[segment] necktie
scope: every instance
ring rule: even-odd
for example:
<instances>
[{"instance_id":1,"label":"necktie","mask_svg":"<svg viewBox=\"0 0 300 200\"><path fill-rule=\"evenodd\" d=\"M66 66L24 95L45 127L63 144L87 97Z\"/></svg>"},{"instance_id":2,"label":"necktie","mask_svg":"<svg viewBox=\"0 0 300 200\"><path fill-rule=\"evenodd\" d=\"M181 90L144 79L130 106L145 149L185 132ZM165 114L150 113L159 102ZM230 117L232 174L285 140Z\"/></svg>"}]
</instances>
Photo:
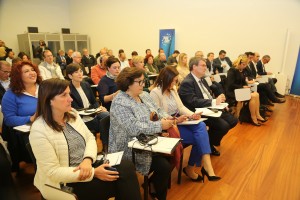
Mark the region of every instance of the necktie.
<instances>
[{"instance_id":1,"label":"necktie","mask_svg":"<svg viewBox=\"0 0 300 200\"><path fill-rule=\"evenodd\" d=\"M209 99L213 99L210 93L206 87L203 83L202 81L204 80L200 79L199 82L202 89Z\"/></svg>"}]
</instances>

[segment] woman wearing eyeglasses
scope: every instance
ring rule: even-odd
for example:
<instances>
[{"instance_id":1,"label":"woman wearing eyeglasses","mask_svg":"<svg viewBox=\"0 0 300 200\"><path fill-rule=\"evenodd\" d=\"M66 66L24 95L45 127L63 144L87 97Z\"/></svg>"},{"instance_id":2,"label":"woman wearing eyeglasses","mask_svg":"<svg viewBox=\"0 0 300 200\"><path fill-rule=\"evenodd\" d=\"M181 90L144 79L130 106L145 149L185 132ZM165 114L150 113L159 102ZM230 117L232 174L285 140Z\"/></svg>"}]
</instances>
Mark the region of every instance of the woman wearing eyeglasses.
<instances>
[{"instance_id":1,"label":"woman wearing eyeglasses","mask_svg":"<svg viewBox=\"0 0 300 200\"><path fill-rule=\"evenodd\" d=\"M106 75L103 77L102 78L98 84L97 89L99 93L99 97L102 104L109 112L110 109L112 100L113 100L118 93L117 87L115 81L116 78L120 72L120 62L117 58L113 57L109 57L106 62L107 70Z\"/></svg>"},{"instance_id":2,"label":"woman wearing eyeglasses","mask_svg":"<svg viewBox=\"0 0 300 200\"><path fill-rule=\"evenodd\" d=\"M166 130L171 127L175 120L167 119L170 116L166 113L155 104L148 93L143 91L144 82L145 80L144 75L144 71L135 67L123 69L116 79L116 83L120 91L119 93L113 101L111 107L111 123L109 135L109 151L111 152L124 151L124 158L132 159L131 149L128 148L128 142L132 140L135 137L142 133L148 135L162 132L162 130ZM153 156L151 152L147 151L136 153L136 169L144 175L147 175L150 170L153 174L150 179L149 190L150 194L158 199L162 200L166 199L168 187L168 181L170 176L171 168L169 161L164 157L159 155ZM151 121L149 115L154 112L158 115L158 121Z\"/></svg>"},{"instance_id":3,"label":"woman wearing eyeglasses","mask_svg":"<svg viewBox=\"0 0 300 200\"><path fill-rule=\"evenodd\" d=\"M200 122L199 124L191 125L177 125L180 132L180 135L183 140L183 144L191 144L192 148L189 159L187 167L183 168L183 172L194 182L204 181L204 176L206 175L210 181L217 181L221 178L215 175L211 162L210 156L211 150L209 142L209 137L207 132L205 122ZM178 81L179 75L178 71L174 67L168 66L162 69L154 84L154 88L151 92L150 95L157 105L170 115L176 117L178 122L184 122L188 117L192 119L197 120L201 118L200 114L194 113L184 106L180 99L176 89L176 85ZM194 166L201 167L201 161L203 161L203 166L201 170L203 177L198 174L194 172Z\"/></svg>"}]
</instances>

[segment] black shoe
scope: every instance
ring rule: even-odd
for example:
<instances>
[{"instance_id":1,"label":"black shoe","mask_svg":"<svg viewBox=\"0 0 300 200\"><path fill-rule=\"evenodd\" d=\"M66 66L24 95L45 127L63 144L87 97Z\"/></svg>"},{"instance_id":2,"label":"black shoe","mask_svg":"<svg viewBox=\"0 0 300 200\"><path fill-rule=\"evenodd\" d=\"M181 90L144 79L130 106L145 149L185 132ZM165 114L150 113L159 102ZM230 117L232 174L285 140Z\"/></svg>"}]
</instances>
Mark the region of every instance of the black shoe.
<instances>
[{"instance_id":1,"label":"black shoe","mask_svg":"<svg viewBox=\"0 0 300 200\"><path fill-rule=\"evenodd\" d=\"M267 102L266 105L269 106L273 106L275 105L271 102Z\"/></svg>"},{"instance_id":2,"label":"black shoe","mask_svg":"<svg viewBox=\"0 0 300 200\"><path fill-rule=\"evenodd\" d=\"M252 121L251 124L255 126L259 126L258 127L262 125L260 123L256 123Z\"/></svg>"},{"instance_id":3,"label":"black shoe","mask_svg":"<svg viewBox=\"0 0 300 200\"><path fill-rule=\"evenodd\" d=\"M258 119L257 120L263 123L269 120L267 119L269 118L266 118L262 120Z\"/></svg>"},{"instance_id":4,"label":"black shoe","mask_svg":"<svg viewBox=\"0 0 300 200\"><path fill-rule=\"evenodd\" d=\"M198 177L195 179L192 178L188 176L187 171L186 173L186 168L183 168L183 170L184 174L190 178L193 182L198 182L203 181L203 177L198 174Z\"/></svg>"},{"instance_id":5,"label":"black shoe","mask_svg":"<svg viewBox=\"0 0 300 200\"><path fill-rule=\"evenodd\" d=\"M209 175L205 169L204 168L203 166L201 169L201 171L203 178L203 183L204 181L204 177L207 176L208 180L211 181L218 181L222 178L221 177L215 176L209 176Z\"/></svg>"},{"instance_id":6,"label":"black shoe","mask_svg":"<svg viewBox=\"0 0 300 200\"><path fill-rule=\"evenodd\" d=\"M277 92L275 92L275 96L279 98L285 98L285 96L280 94Z\"/></svg>"},{"instance_id":7,"label":"black shoe","mask_svg":"<svg viewBox=\"0 0 300 200\"><path fill-rule=\"evenodd\" d=\"M220 156L220 152L216 149L215 148L212 144L211 146L211 155L218 156Z\"/></svg>"}]
</instances>

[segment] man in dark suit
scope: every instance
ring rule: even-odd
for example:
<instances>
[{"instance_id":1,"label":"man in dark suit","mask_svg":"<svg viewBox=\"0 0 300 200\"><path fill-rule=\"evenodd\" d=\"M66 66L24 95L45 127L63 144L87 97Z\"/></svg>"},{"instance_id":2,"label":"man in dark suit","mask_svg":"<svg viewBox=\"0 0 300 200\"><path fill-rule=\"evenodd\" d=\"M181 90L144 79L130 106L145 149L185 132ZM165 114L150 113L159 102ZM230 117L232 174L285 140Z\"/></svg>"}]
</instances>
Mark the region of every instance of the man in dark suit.
<instances>
[{"instance_id":1,"label":"man in dark suit","mask_svg":"<svg viewBox=\"0 0 300 200\"><path fill-rule=\"evenodd\" d=\"M68 65L72 63L73 63L73 57L72 59L73 50L71 49L69 49L66 56L65 55L66 61L66 65Z\"/></svg>"},{"instance_id":2,"label":"man in dark suit","mask_svg":"<svg viewBox=\"0 0 300 200\"><path fill-rule=\"evenodd\" d=\"M59 50L58 53L58 55L56 57L56 62L60 67L63 75L65 76L65 70L67 65L66 61L65 52L63 50Z\"/></svg>"},{"instance_id":3,"label":"man in dark suit","mask_svg":"<svg viewBox=\"0 0 300 200\"><path fill-rule=\"evenodd\" d=\"M87 73L90 74L91 72L91 67L95 65L96 65L96 60L94 56L89 54L89 53L88 49L84 48L83 51L83 56L81 61L84 66L87 67L88 67L89 72Z\"/></svg>"},{"instance_id":4,"label":"man in dark suit","mask_svg":"<svg viewBox=\"0 0 300 200\"><path fill-rule=\"evenodd\" d=\"M214 70L213 68L214 73L227 73L228 70L232 67L232 63L230 59L228 58L230 57L226 57L226 52L225 50L221 50L219 53L219 57L213 60L213 66Z\"/></svg>"},{"instance_id":5,"label":"man in dark suit","mask_svg":"<svg viewBox=\"0 0 300 200\"><path fill-rule=\"evenodd\" d=\"M1 59L0 64L0 105L2 101L2 98L7 89L8 89L10 82L9 78L11 70L11 65L6 61L2 61Z\"/></svg>"},{"instance_id":6,"label":"man in dark suit","mask_svg":"<svg viewBox=\"0 0 300 200\"><path fill-rule=\"evenodd\" d=\"M206 66L205 60L198 57L194 57L190 59L189 65L190 73L186 77L181 84L179 90L179 95L184 105L188 108L193 111L197 108L209 107L210 106L218 105L226 100L224 93L220 95L215 99L212 98L212 95L207 83L203 78L205 76ZM231 128L235 127L238 121L235 117L228 112L227 111L223 111L221 116L217 118L213 117L208 117L208 120L204 121L209 128L208 134L209 133L212 155L220 155L220 152L216 150L214 146L219 146L222 138Z\"/></svg>"},{"instance_id":7,"label":"man in dark suit","mask_svg":"<svg viewBox=\"0 0 300 200\"><path fill-rule=\"evenodd\" d=\"M267 72L265 69L265 64L269 63L270 59L270 56L268 55L264 55L261 60L258 61L256 65L258 75L271 75L274 73L270 72ZM285 96L278 93L275 85L277 83L277 79L275 78L269 78L269 83L271 86L271 88L275 95L280 98L284 98Z\"/></svg>"}]
</instances>

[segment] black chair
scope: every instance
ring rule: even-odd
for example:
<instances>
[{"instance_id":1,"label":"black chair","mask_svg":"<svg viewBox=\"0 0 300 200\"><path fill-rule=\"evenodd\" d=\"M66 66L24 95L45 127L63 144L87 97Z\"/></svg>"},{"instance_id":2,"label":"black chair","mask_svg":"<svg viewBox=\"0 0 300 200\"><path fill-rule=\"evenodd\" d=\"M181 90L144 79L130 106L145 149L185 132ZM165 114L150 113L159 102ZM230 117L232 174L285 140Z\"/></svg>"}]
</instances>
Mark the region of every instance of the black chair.
<instances>
[{"instance_id":1,"label":"black chair","mask_svg":"<svg viewBox=\"0 0 300 200\"><path fill-rule=\"evenodd\" d=\"M110 121L110 116L106 116L106 117L100 120L100 134L103 134L108 136L109 135ZM103 150L101 151L105 152L108 152L108 141L101 141L104 142L103 145Z\"/></svg>"}]
</instances>

